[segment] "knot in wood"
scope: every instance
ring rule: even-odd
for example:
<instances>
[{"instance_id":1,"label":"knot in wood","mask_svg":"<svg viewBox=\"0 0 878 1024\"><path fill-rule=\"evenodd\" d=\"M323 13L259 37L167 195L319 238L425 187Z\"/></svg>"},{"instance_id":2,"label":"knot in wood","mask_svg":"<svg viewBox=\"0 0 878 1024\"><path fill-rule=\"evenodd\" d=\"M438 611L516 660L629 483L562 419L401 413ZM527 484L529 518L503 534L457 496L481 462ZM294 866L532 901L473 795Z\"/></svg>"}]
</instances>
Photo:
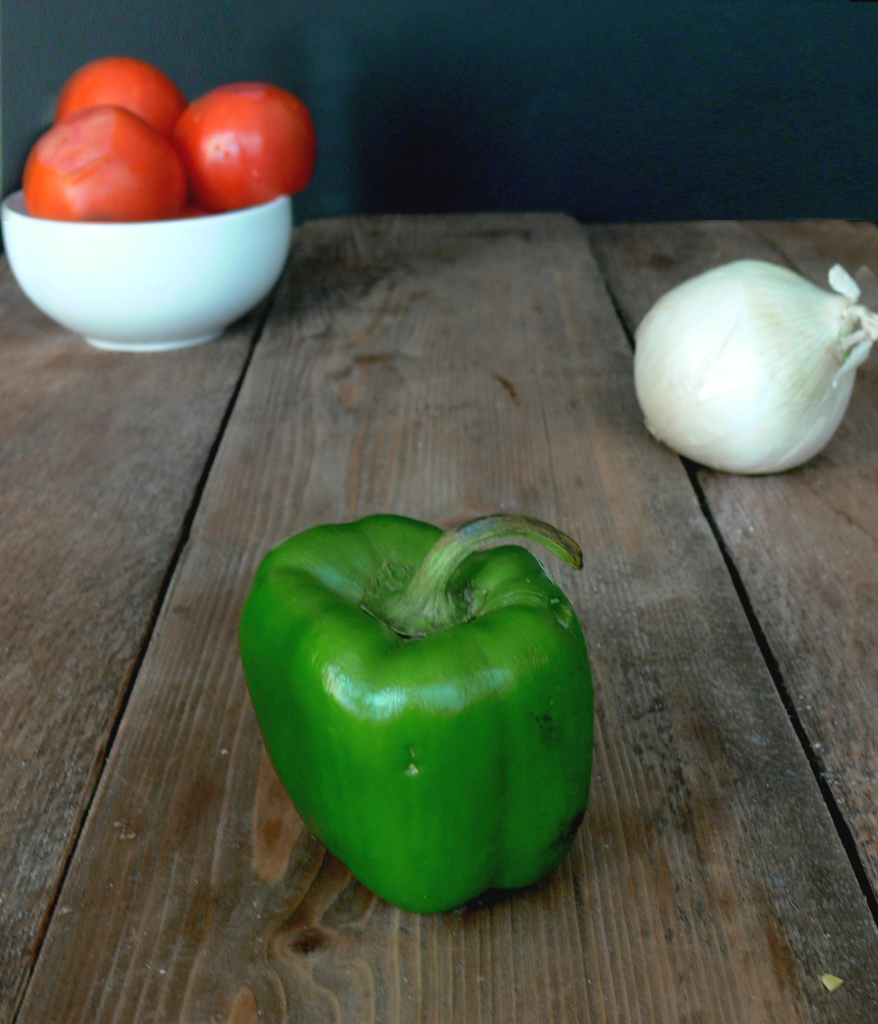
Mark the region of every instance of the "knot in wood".
<instances>
[{"instance_id":1,"label":"knot in wood","mask_svg":"<svg viewBox=\"0 0 878 1024\"><path fill-rule=\"evenodd\" d=\"M289 938L289 950L296 957L311 957L318 953L326 951L332 943L332 938L326 931L318 927L306 926L292 933Z\"/></svg>"}]
</instances>

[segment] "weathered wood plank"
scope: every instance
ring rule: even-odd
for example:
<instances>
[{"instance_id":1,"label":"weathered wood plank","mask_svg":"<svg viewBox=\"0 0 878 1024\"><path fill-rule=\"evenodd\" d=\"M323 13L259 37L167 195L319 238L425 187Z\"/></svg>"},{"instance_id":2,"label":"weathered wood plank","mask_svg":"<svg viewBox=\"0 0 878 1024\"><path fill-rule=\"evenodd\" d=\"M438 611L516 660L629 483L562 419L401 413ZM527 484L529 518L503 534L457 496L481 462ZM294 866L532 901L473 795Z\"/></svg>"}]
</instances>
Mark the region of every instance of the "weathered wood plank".
<instances>
[{"instance_id":1,"label":"weathered wood plank","mask_svg":"<svg viewBox=\"0 0 878 1024\"><path fill-rule=\"evenodd\" d=\"M629 349L581 230L567 218L530 215L316 222L302 229L286 283L250 367L126 711L20 1015L20 1021L231 1021L532 1022L840 1022L876 1016L878 935L680 462L644 437L633 396ZM265 763L235 649L237 620L252 573L264 552L295 529L387 509L445 523L505 507L543 516L580 539L587 559L581 576L558 570L585 624L598 687L598 763L589 813L569 859L542 885L452 914L422 917L401 913L373 897L304 831ZM847 981L831 998L818 979L829 969Z\"/></svg>"},{"instance_id":2,"label":"weathered wood plank","mask_svg":"<svg viewBox=\"0 0 878 1024\"><path fill-rule=\"evenodd\" d=\"M94 791L103 755L203 470L247 358L256 321L248 321L215 344L183 352L141 356L98 352L44 318L21 294L3 260L0 273L0 757L0 1022L12 1019L77 832Z\"/></svg>"},{"instance_id":3,"label":"weathered wood plank","mask_svg":"<svg viewBox=\"0 0 878 1024\"><path fill-rule=\"evenodd\" d=\"M787 691L827 781L853 835L874 889L878 891L878 664L876 580L878 576L878 353L874 352L860 369L847 416L824 452L799 469L778 476L747 478L700 470L697 476L781 672ZM665 290L698 269L746 255L788 263L825 288L829 267L840 261L853 274L864 264L878 274L878 228L871 224L836 222L761 223L742 225L595 228L592 234L615 295L632 331L650 304Z\"/></svg>"}]
</instances>

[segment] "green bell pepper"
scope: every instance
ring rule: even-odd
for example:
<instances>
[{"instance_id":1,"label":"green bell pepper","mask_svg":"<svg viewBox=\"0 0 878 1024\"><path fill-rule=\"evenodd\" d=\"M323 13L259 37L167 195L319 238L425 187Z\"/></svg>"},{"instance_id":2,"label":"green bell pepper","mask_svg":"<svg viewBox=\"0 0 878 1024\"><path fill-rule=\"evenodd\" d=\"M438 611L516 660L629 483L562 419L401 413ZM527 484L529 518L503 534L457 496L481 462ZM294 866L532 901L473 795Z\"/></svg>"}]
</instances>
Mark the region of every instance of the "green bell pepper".
<instances>
[{"instance_id":1,"label":"green bell pepper","mask_svg":"<svg viewBox=\"0 0 878 1024\"><path fill-rule=\"evenodd\" d=\"M374 515L349 524L319 526L297 534L269 553L258 569L240 622L240 649L248 686L267 750L280 779L306 825L372 892L408 911L435 912L456 908L492 888L512 889L535 883L558 865L568 852L587 805L593 750L593 693L586 643L572 606L546 569L525 547L510 545L479 551L487 542L515 537L538 541L578 568L583 560L577 544L549 525L524 516L489 516L444 533L430 524L398 516Z\"/></svg>"}]
</instances>

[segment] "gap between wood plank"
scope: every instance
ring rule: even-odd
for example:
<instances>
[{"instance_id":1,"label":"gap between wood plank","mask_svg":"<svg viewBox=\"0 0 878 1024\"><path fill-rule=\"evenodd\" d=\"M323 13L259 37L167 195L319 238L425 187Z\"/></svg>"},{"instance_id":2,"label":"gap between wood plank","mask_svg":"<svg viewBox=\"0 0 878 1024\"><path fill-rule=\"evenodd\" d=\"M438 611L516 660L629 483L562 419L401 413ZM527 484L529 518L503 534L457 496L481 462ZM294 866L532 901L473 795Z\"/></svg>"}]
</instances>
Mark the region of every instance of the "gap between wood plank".
<instances>
[{"instance_id":1,"label":"gap between wood plank","mask_svg":"<svg viewBox=\"0 0 878 1024\"><path fill-rule=\"evenodd\" d=\"M697 465L680 456L701 510L714 537L733 585L779 698L803 751L873 919L878 927L878 897L872 887L864 864L859 854L853 834L826 780L822 764L795 709L778 664L754 609L741 576L732 558L697 477ZM606 287L617 316L633 353L635 342L609 283L605 278ZM787 257L775 246L771 246L791 269L795 269Z\"/></svg>"},{"instance_id":2,"label":"gap between wood plank","mask_svg":"<svg viewBox=\"0 0 878 1024\"><path fill-rule=\"evenodd\" d=\"M49 927L75 855L110 753L147 651L150 645L165 598L183 551L188 541L192 525L221 442L234 409L256 347L262 335L276 295L276 287L265 301L256 321L250 346L238 379L233 389L183 520L179 536L161 583L147 624L143 642L135 660L104 749L96 760L98 768L93 781L92 790L60 872L56 889L47 906L42 926L35 938L34 949L29 968L22 976L9 1020L14 1024L17 1020Z\"/></svg>"},{"instance_id":3,"label":"gap between wood plank","mask_svg":"<svg viewBox=\"0 0 878 1024\"><path fill-rule=\"evenodd\" d=\"M822 765L795 710L776 659L754 610L742 579L728 549L697 478L697 465L682 457L683 463L702 511L714 536L764 661L798 740L803 749L830 815L874 920L878 925L878 899L872 888L864 865L859 855L853 835L826 780Z\"/></svg>"}]
</instances>

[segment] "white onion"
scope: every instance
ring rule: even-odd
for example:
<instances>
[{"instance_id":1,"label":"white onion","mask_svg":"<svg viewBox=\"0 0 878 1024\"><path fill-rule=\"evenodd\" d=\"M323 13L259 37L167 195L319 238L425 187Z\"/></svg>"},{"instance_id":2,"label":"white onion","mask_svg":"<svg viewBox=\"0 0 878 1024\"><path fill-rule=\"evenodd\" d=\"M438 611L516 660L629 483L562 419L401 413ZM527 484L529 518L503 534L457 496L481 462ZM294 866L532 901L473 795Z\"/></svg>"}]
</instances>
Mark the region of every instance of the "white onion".
<instances>
[{"instance_id":1,"label":"white onion","mask_svg":"<svg viewBox=\"0 0 878 1024\"><path fill-rule=\"evenodd\" d=\"M823 448L837 429L848 405L857 367L863 362L878 334L878 316L857 303L860 287L839 265L828 275L835 292L824 291L789 269L762 261L742 260L714 268L665 293L651 308L636 331L634 366L636 393L650 433L675 451L701 464L728 472L750 474L778 472L801 464Z\"/></svg>"}]
</instances>

